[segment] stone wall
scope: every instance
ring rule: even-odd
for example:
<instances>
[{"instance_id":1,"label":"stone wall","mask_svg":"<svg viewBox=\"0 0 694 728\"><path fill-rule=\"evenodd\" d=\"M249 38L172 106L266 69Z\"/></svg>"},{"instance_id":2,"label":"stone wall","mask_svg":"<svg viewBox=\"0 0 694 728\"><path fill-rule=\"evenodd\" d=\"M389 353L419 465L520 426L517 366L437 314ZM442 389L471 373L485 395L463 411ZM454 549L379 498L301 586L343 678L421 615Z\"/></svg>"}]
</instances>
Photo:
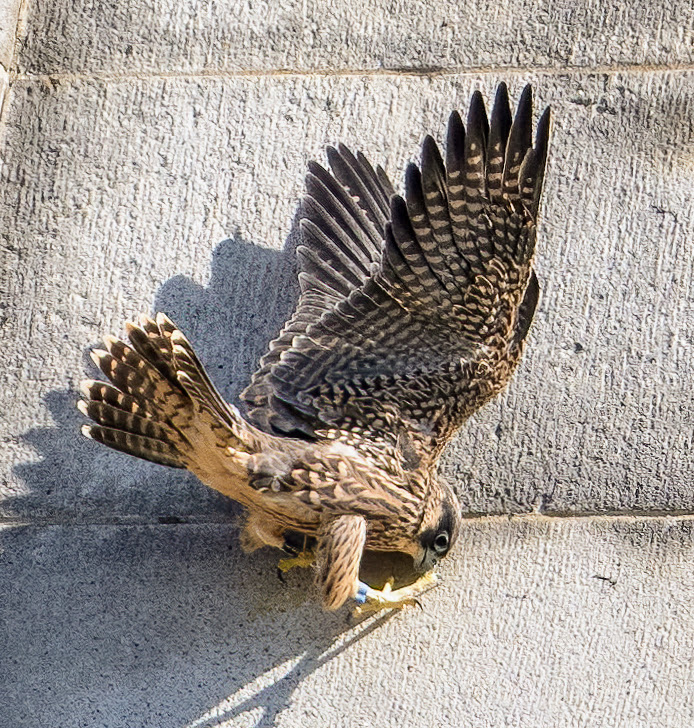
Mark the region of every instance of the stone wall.
<instances>
[{"instance_id":1,"label":"stone wall","mask_svg":"<svg viewBox=\"0 0 694 728\"><path fill-rule=\"evenodd\" d=\"M5 0L0 8L1 174L0 241L0 579L10 586L0 598L0 724L15 726L356 726L370 722L396 726L680 726L692 723L692 576L694 325L692 177L694 172L694 10L687 1L658 4L524 0L321 2L77 1ZM86 350L137 312L165 311L186 332L224 394L233 402L294 303L295 220L308 159L324 160L324 145L342 141L384 166L398 185L426 132L441 140L450 109L466 109L471 91L479 87L489 101L499 80L507 80L514 102L526 82L534 83L537 110L552 105L554 124L537 259L542 297L523 362L508 390L469 421L444 456L442 470L457 485L467 520L456 554L441 568L442 585L423 599L423 608L353 624L316 606L309 574L290 574L283 585L275 575L276 554L239 552L235 506L188 476L102 449L78 435L82 418L74 407L79 380L94 373Z\"/></svg>"}]
</instances>

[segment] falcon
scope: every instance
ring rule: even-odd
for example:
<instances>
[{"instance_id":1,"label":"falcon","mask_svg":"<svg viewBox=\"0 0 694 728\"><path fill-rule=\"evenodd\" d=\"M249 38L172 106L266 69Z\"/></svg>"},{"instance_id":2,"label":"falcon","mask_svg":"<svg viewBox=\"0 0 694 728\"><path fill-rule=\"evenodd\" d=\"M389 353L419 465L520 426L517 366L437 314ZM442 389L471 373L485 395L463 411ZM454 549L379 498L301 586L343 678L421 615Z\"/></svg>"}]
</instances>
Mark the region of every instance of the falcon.
<instances>
[{"instance_id":1,"label":"falcon","mask_svg":"<svg viewBox=\"0 0 694 728\"><path fill-rule=\"evenodd\" d=\"M109 335L91 357L110 382L85 380L78 408L91 420L82 433L104 445L162 465L191 470L201 481L246 507L241 543L246 552L267 545L297 553L302 542L313 548L323 607L333 611L349 600L378 609L407 605L431 583L430 571L454 546L460 525L460 508L452 487L437 475L437 463L444 447L464 421L505 386L518 363L538 300L539 286L532 265L550 125L549 108L539 118L533 144L532 89L526 85L513 117L505 84L498 87L490 121L480 92L473 93L465 126L455 110L449 118L444 157L431 136L424 137L420 164L407 166L404 197L397 194L385 172L342 145L326 149L330 170L310 162L301 214L302 243L298 248L300 296L295 311L267 351L241 398L246 414L222 399L185 336L163 313L127 324L128 343ZM375 589L359 580L363 550L409 553L422 579L400 589ZM302 555L280 562L285 567L306 563Z\"/></svg>"}]
</instances>

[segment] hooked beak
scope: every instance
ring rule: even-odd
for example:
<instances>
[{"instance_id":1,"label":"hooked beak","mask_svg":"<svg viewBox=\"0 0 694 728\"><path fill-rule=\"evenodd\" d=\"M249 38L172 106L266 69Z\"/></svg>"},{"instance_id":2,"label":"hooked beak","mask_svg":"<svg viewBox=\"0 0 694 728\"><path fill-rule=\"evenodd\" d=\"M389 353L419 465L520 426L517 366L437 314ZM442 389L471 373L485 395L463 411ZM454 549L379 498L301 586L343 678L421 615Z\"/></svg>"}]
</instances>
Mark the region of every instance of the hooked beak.
<instances>
[{"instance_id":1,"label":"hooked beak","mask_svg":"<svg viewBox=\"0 0 694 728\"><path fill-rule=\"evenodd\" d=\"M438 562L439 559L436 553L433 549L422 547L417 555L415 559L415 567L419 572L424 573L431 571Z\"/></svg>"}]
</instances>

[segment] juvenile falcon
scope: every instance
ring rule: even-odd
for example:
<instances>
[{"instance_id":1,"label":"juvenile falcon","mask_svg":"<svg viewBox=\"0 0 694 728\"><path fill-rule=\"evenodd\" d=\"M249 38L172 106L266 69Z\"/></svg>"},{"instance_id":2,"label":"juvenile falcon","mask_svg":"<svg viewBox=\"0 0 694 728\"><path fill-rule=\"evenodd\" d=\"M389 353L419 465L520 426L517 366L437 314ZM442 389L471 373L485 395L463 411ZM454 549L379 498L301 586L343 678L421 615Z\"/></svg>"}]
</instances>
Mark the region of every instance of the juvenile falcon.
<instances>
[{"instance_id":1,"label":"juvenile falcon","mask_svg":"<svg viewBox=\"0 0 694 728\"><path fill-rule=\"evenodd\" d=\"M532 263L550 123L549 108L541 116L532 146L532 87L525 86L513 119L505 84L498 87L490 123L479 91L472 94L466 127L456 111L449 118L444 160L431 135L423 140L420 166L407 167L404 197L398 195L384 171L341 145L327 150L330 171L310 163L301 222L303 244L298 247L300 296L295 312L272 344L241 398L247 407L246 417L221 398L184 335L162 314L126 325L129 344L108 335L92 359L111 382L86 380L79 408L94 422L83 427L84 434L110 447L164 465L189 469L204 483L242 504L248 510L241 543L247 551L266 545L284 548L302 534L314 543L323 606L334 610L350 599L384 608L409 603L419 587L378 591L358 581L363 549L410 553L419 571L427 572L453 547L459 527L459 507L452 489L437 477L437 461L451 435L471 414L503 388L518 363L540 292Z\"/></svg>"}]
</instances>

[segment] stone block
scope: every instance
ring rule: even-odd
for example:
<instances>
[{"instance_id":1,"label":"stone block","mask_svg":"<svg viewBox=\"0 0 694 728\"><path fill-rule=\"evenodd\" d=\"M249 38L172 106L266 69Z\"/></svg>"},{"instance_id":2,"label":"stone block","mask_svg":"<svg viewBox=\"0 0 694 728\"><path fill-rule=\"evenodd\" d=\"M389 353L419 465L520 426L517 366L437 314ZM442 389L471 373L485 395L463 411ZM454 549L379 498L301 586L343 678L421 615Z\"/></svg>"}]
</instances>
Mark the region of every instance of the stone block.
<instances>
[{"instance_id":1,"label":"stone block","mask_svg":"<svg viewBox=\"0 0 694 728\"><path fill-rule=\"evenodd\" d=\"M527 517L467 522L455 552L441 567L441 585L422 597L422 606L350 624L344 612L326 614L314 603L309 573L289 573L284 584L277 579L274 554L240 555L234 531L228 526L114 526L17 528L0 531L0 583L13 585L0 596L0 677L3 687L0 720L12 728L99 726L103 728L137 728L274 726L278 728L379 725L546 728L567 725L643 728L679 728L694 722L692 683L694 613L691 608L693 543L691 518L555 519Z\"/></svg>"},{"instance_id":2,"label":"stone block","mask_svg":"<svg viewBox=\"0 0 694 728\"><path fill-rule=\"evenodd\" d=\"M670 68L690 64L694 59L694 31L691 4L686 0L663 3L604 3L591 0L552 3L547 0L513 0L502 4L488 0L421 2L410 0L340 0L328 3L321 0L290 0L281 3L250 0L224 0L212 3L201 0L106 0L96 3L88 0L33 1L19 59L20 71L31 74L102 74L106 75L239 73L276 71L303 72L397 71L403 69L428 72L469 70L515 69L661 66Z\"/></svg>"},{"instance_id":3,"label":"stone block","mask_svg":"<svg viewBox=\"0 0 694 728\"><path fill-rule=\"evenodd\" d=\"M343 141L385 166L398 186L426 131L441 138L451 108L466 108L472 88L481 87L488 99L502 74L481 77L390 78L302 77L17 81L8 115L0 201L0 228L6 281L0 359L4 403L0 411L5 516L53 518L229 518L228 502L197 485L191 477L118 454L81 439L74 403L79 379L94 372L85 350L107 332L122 333L122 322L141 311L163 310L188 334L224 395L233 400L247 381L265 347L291 310L296 292L293 267L294 227L307 159L324 159L323 145ZM472 419L447 453L442 471L456 482L466 512L530 512L689 511L694 506L691 479L694 302L691 264L692 72L514 74L509 78L514 99L527 79L535 83L539 107L551 103L555 120L537 259L542 297L525 359L507 393Z\"/></svg>"}]
</instances>

